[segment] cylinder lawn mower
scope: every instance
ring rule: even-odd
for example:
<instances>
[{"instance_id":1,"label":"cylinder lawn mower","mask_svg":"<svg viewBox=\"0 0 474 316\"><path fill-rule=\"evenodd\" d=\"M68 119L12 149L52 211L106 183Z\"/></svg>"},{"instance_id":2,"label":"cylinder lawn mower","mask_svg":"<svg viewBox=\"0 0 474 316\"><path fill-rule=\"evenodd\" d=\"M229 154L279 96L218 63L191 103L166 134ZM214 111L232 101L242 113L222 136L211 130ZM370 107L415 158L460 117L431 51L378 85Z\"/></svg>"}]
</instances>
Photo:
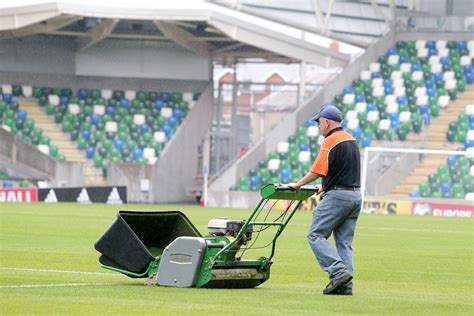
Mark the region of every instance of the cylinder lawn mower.
<instances>
[{"instance_id":1,"label":"cylinder lawn mower","mask_svg":"<svg viewBox=\"0 0 474 316\"><path fill-rule=\"evenodd\" d=\"M184 287L231 288L253 288L268 280L277 240L302 202L317 192L314 186L303 186L297 193L286 185L276 184L268 184L261 189L261 200L247 220L238 221L221 218L210 220L208 225L209 235L204 238L184 214L178 211L148 212L119 211L116 220L95 243L95 249L101 253L99 260L103 268L109 269L134 278L148 278L148 282L161 286ZM287 207L282 211L271 210L278 200L287 200ZM247 259L247 254L254 254L259 252L265 254L256 259ZM262 247L256 242L263 241ZM271 247L269 256L267 249Z\"/></svg>"}]
</instances>

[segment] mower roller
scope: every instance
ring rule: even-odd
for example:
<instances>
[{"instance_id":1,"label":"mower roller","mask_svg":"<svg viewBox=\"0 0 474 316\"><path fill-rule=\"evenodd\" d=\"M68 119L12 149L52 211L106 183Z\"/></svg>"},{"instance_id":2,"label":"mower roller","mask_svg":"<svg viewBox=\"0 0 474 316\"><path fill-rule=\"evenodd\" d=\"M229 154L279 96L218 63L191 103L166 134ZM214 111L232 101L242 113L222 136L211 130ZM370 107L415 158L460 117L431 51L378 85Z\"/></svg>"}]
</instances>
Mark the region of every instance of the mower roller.
<instances>
[{"instance_id":1,"label":"mower roller","mask_svg":"<svg viewBox=\"0 0 474 316\"><path fill-rule=\"evenodd\" d=\"M112 270L133 278L147 278L147 284L155 284L161 286L211 288L250 288L258 286L269 279L272 260L275 253L277 240L302 202L317 192L314 186L303 186L298 192L283 184L269 184L261 188L261 200L247 220L240 221L223 218L211 219L208 224L209 235L204 238L184 214L178 211L147 212L127 211L119 211L117 218L95 243L95 249L101 253L99 260L103 268ZM272 210L279 199L288 201L283 211ZM265 253L257 259L247 259L247 256L261 252ZM264 245L258 245L258 240L263 240Z\"/></svg>"}]
</instances>

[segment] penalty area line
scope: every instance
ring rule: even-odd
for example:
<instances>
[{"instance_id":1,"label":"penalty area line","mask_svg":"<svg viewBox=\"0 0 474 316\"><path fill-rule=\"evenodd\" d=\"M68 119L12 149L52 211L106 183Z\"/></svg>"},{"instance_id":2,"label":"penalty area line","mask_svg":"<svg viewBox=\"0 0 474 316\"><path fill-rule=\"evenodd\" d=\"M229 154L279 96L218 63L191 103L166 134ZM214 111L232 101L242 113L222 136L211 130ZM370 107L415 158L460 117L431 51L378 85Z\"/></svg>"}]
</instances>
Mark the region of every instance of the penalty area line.
<instances>
[{"instance_id":1,"label":"penalty area line","mask_svg":"<svg viewBox=\"0 0 474 316\"><path fill-rule=\"evenodd\" d=\"M8 285L0 286L0 289L6 289L25 288L37 288L58 287L68 287L89 286L107 286L118 285L120 284L112 283L68 283L64 284L34 284L12 285Z\"/></svg>"},{"instance_id":2,"label":"penalty area line","mask_svg":"<svg viewBox=\"0 0 474 316\"><path fill-rule=\"evenodd\" d=\"M44 269L23 268L1 267L0 266L0 270L21 271L29 272L46 273L53 273L70 274L89 275L110 276L121 276L120 274L112 273L91 272L83 271L58 270Z\"/></svg>"}]
</instances>

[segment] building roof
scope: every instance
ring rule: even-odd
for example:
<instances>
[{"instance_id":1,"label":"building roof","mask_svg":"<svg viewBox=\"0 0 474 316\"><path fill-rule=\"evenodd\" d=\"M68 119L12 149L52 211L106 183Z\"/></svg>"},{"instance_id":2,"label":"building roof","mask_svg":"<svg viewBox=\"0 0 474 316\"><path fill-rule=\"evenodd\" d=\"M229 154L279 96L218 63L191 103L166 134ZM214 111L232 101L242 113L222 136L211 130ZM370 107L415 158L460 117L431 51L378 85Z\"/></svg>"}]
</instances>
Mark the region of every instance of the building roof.
<instances>
[{"instance_id":1,"label":"building roof","mask_svg":"<svg viewBox=\"0 0 474 316\"><path fill-rule=\"evenodd\" d=\"M259 59L268 62L296 62L303 61L326 66L327 57L330 57L329 67L342 67L363 52L362 48L309 30L305 30L286 23L263 17L236 7L229 7L227 2L211 2L199 0L151 1L137 0L132 1L116 0L112 1L72 0L35 1L27 0L2 0L0 4L0 39L15 38L40 34L69 37L77 43L77 50L84 50L107 38L158 41L173 41L196 54L208 56L217 62L231 64L248 58ZM330 48L335 41L339 49Z\"/></svg>"}]
</instances>

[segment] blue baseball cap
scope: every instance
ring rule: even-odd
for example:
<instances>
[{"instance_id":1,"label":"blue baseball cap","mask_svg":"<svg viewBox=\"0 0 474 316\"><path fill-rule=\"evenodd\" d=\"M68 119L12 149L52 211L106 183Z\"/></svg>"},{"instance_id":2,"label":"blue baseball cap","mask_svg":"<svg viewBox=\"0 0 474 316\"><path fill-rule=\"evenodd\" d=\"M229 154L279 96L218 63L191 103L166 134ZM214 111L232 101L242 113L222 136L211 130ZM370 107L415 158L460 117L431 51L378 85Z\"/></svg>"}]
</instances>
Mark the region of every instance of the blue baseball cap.
<instances>
[{"instance_id":1,"label":"blue baseball cap","mask_svg":"<svg viewBox=\"0 0 474 316\"><path fill-rule=\"evenodd\" d=\"M337 107L333 106L327 106L323 108L322 108L320 112L311 119L313 121L319 122L319 119L322 117L332 121L341 122L342 120L342 114L340 110Z\"/></svg>"}]
</instances>

